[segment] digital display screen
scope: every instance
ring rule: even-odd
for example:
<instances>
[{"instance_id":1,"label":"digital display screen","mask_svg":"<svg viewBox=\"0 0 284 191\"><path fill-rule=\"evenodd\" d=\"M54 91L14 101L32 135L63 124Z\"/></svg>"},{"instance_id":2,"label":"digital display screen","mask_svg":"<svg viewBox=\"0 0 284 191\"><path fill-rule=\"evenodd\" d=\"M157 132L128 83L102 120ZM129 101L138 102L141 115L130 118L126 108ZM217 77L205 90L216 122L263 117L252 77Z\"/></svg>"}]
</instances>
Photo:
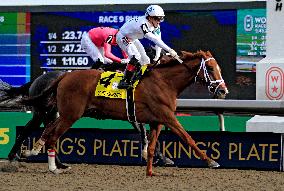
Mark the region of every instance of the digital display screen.
<instances>
[{"instance_id":1,"label":"digital display screen","mask_svg":"<svg viewBox=\"0 0 284 191\"><path fill-rule=\"evenodd\" d=\"M238 18L237 33L237 57L236 68L238 72L256 72L256 63L262 59L263 59L266 54L266 9L244 9L242 10L238 10L238 15L237 20Z\"/></svg>"},{"instance_id":2,"label":"digital display screen","mask_svg":"<svg viewBox=\"0 0 284 191\"><path fill-rule=\"evenodd\" d=\"M5 82L15 87L18 87L30 81L30 13L0 13L0 79Z\"/></svg>"},{"instance_id":3,"label":"digital display screen","mask_svg":"<svg viewBox=\"0 0 284 191\"><path fill-rule=\"evenodd\" d=\"M143 12L134 11L136 12L84 12L68 13L64 12L44 13L34 13L32 19L33 26L32 31L33 35L32 40L33 45L32 50L34 68L39 67L42 71L58 70L56 69L63 70L86 69L91 67L94 61L82 50L80 41L83 34L95 27L107 26L115 28L121 27L124 22L135 17L141 16ZM119 51L113 50L113 53L120 54Z\"/></svg>"}]
</instances>

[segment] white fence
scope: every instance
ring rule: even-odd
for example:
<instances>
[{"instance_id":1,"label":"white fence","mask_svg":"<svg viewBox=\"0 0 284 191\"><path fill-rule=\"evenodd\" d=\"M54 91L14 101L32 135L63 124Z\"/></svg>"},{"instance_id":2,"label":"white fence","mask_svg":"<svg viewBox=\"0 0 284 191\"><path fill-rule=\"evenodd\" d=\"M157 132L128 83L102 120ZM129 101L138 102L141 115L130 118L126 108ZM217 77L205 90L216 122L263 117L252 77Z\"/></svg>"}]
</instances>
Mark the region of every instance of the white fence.
<instances>
[{"instance_id":1,"label":"white fence","mask_svg":"<svg viewBox=\"0 0 284 191\"><path fill-rule=\"evenodd\" d=\"M219 121L220 131L225 131L225 123L223 113L230 113L246 115L261 115L284 116L284 101L278 100L228 100L206 99L177 99L177 111L183 112L188 111L209 111L213 112L218 115ZM272 122L272 118L269 119L269 121Z\"/></svg>"},{"instance_id":2,"label":"white fence","mask_svg":"<svg viewBox=\"0 0 284 191\"><path fill-rule=\"evenodd\" d=\"M178 99L177 102L177 110L180 111L190 111L194 110L203 111L210 111L220 113L225 113L244 114L253 115L257 114L266 115L271 115L284 116L284 101L278 100L230 100L208 99Z\"/></svg>"}]
</instances>

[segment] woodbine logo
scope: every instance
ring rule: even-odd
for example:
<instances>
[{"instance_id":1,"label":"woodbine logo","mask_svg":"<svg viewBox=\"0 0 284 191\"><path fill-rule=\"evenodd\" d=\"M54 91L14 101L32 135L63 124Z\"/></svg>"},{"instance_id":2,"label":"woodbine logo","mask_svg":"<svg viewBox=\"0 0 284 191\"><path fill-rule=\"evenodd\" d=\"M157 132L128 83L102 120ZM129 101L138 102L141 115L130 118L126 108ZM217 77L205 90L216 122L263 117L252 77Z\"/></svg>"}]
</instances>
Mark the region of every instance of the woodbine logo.
<instances>
[{"instance_id":1,"label":"woodbine logo","mask_svg":"<svg viewBox=\"0 0 284 191\"><path fill-rule=\"evenodd\" d=\"M266 81L265 92L267 97L271 100L278 100L282 98L283 96L283 83L284 85L283 78L283 71L278 67L271 67L266 73Z\"/></svg>"}]
</instances>

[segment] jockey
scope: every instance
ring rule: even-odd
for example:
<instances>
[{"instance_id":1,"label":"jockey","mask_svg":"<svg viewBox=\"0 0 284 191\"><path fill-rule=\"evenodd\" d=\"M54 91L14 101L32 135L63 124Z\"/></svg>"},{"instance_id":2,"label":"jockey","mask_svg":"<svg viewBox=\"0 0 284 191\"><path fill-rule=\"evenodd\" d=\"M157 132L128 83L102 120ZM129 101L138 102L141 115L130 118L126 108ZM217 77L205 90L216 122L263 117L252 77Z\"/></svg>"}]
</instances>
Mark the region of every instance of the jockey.
<instances>
[{"instance_id":1,"label":"jockey","mask_svg":"<svg viewBox=\"0 0 284 191\"><path fill-rule=\"evenodd\" d=\"M111 50L111 46L115 46L117 45L116 40L116 35L118 31L117 29L106 27L98 27L90 30L82 35L81 44L83 50L92 58L95 63L93 67L91 68L98 68L103 64L113 63L113 61L124 64L128 63L128 59L123 59L119 58L112 54ZM128 58L127 57L126 53L122 51L123 57Z\"/></svg>"},{"instance_id":2,"label":"jockey","mask_svg":"<svg viewBox=\"0 0 284 191\"><path fill-rule=\"evenodd\" d=\"M117 43L122 50L125 51L130 59L129 63L128 63L124 73L124 77L119 84L117 88L124 89L128 88L131 84L131 80L135 72L141 68L141 65L149 64L150 60L146 53L144 48L139 39L146 38L150 40L156 44L156 47L161 47L156 50L156 55L155 60L158 60L158 55L161 51L161 48L168 52L172 57L176 58L178 57L177 53L163 42L161 38L160 26L160 22L163 22L165 14L163 10L160 6L156 5L150 5L146 10L145 16L141 16L135 19L131 19L122 26L116 36Z\"/></svg>"}]
</instances>

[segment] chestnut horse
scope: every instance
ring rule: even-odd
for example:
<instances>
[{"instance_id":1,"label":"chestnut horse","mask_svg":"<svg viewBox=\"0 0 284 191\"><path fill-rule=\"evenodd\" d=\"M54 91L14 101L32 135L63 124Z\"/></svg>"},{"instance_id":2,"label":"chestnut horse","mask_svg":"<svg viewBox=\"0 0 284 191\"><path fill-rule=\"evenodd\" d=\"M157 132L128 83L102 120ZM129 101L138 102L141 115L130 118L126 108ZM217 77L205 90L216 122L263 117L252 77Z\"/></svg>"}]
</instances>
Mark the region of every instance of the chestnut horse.
<instances>
[{"instance_id":1,"label":"chestnut horse","mask_svg":"<svg viewBox=\"0 0 284 191\"><path fill-rule=\"evenodd\" d=\"M188 86L198 80L203 81L208 86L208 90L213 93L215 98L224 98L228 91L221 74L221 70L217 62L212 56L210 52L199 51L195 53L183 51L181 57L183 62L182 64L173 58L166 56L163 57L161 63L145 75L140 81L135 90L135 98L136 118L138 122L149 124L150 128L147 165L146 175L149 176L155 175L152 170L153 162L153 158L156 142L163 125L167 126L195 151L199 157L207 163L210 168L221 166L198 148L195 142L178 121L175 116L176 104L176 100L179 94ZM53 93L60 116L52 125L51 131L45 131L35 145L31 153L38 153L46 142L51 148L55 146L57 140L63 134L79 119L80 119L87 110L92 109L110 118L120 120L127 120L126 100L120 99L111 99L103 97L95 97L94 93L102 72L98 70L84 70L67 73L60 77L38 97L30 98L24 102L34 104L43 97ZM54 171L56 168L55 164L49 165L49 170Z\"/></svg>"}]
</instances>

